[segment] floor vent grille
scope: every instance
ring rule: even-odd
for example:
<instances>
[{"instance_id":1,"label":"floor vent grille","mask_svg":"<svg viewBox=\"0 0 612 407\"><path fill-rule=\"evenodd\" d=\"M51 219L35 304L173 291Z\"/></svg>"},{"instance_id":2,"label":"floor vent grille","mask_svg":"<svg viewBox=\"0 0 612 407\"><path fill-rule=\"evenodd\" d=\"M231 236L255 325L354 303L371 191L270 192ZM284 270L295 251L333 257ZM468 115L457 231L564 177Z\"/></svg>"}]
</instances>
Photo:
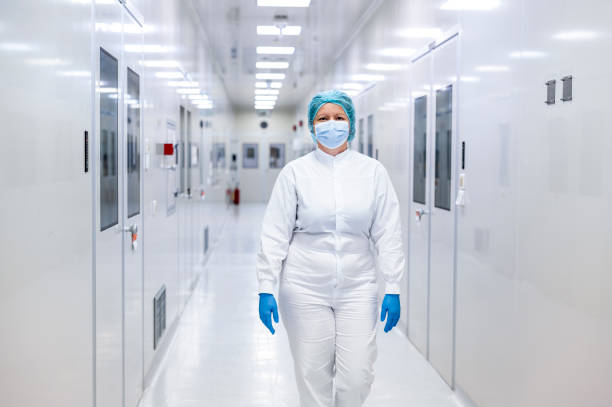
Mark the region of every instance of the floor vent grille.
<instances>
[{"instance_id":1,"label":"floor vent grille","mask_svg":"<svg viewBox=\"0 0 612 407\"><path fill-rule=\"evenodd\" d=\"M166 327L166 288L164 284L158 292L154 298L154 302L153 306L154 312L154 331L154 337L153 346L154 350L157 349L159 343L165 331Z\"/></svg>"}]
</instances>

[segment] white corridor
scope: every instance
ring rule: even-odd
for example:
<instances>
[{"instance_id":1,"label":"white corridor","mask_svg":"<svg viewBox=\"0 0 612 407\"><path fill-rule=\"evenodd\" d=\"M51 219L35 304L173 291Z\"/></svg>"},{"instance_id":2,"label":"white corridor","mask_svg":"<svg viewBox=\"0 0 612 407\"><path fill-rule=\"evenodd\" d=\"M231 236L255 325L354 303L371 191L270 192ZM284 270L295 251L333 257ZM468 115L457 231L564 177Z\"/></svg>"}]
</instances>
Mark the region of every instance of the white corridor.
<instances>
[{"instance_id":1,"label":"white corridor","mask_svg":"<svg viewBox=\"0 0 612 407\"><path fill-rule=\"evenodd\" d=\"M286 335L281 322L274 337L262 326L258 318L255 261L260 226L265 205L249 204L239 207L229 216L217 245L213 251L191 300L184 311L177 333L164 360L161 364L153 383L144 395L141 407L299 407L293 372L293 366ZM454 407L459 405L452 392L433 369L397 328L385 335L380 323L378 334L378 357L375 367L376 380L366 406L371 407L409 406L414 407Z\"/></svg>"}]
</instances>

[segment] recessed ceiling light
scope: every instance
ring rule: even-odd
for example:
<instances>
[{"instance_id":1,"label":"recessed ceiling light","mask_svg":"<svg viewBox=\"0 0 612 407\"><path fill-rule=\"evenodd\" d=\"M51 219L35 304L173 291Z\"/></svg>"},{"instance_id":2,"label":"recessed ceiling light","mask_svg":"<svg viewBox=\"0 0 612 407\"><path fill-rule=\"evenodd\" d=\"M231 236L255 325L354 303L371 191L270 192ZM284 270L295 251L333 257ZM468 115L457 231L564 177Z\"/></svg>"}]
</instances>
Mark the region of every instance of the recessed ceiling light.
<instances>
[{"instance_id":1,"label":"recessed ceiling light","mask_svg":"<svg viewBox=\"0 0 612 407\"><path fill-rule=\"evenodd\" d=\"M270 26L259 25L257 28L257 35L274 35L278 36L282 35L289 36L298 36L301 34L302 28L301 26L287 26L283 28L275 26L274 25Z\"/></svg>"},{"instance_id":2,"label":"recessed ceiling light","mask_svg":"<svg viewBox=\"0 0 612 407\"><path fill-rule=\"evenodd\" d=\"M273 89L256 89L255 92L256 95L277 95L279 94L279 90Z\"/></svg>"},{"instance_id":3,"label":"recessed ceiling light","mask_svg":"<svg viewBox=\"0 0 612 407\"><path fill-rule=\"evenodd\" d=\"M255 106L254 108L257 110L273 110L274 108L274 106Z\"/></svg>"},{"instance_id":4,"label":"recessed ceiling light","mask_svg":"<svg viewBox=\"0 0 612 407\"><path fill-rule=\"evenodd\" d=\"M269 85L265 82L256 82L255 85L256 88L267 88L268 86Z\"/></svg>"},{"instance_id":5,"label":"recessed ceiling light","mask_svg":"<svg viewBox=\"0 0 612 407\"><path fill-rule=\"evenodd\" d=\"M268 46L257 46L256 49L257 54L264 54L285 55L292 55L295 51L295 47Z\"/></svg>"},{"instance_id":6,"label":"recessed ceiling light","mask_svg":"<svg viewBox=\"0 0 612 407\"><path fill-rule=\"evenodd\" d=\"M439 8L442 10L485 10L483 11L491 10L497 8L500 4L500 0L448 0Z\"/></svg>"},{"instance_id":7,"label":"recessed ceiling light","mask_svg":"<svg viewBox=\"0 0 612 407\"><path fill-rule=\"evenodd\" d=\"M475 68L476 71L483 72L505 72L510 70L510 66L496 65L487 65L485 66L479 66Z\"/></svg>"},{"instance_id":8,"label":"recessed ceiling light","mask_svg":"<svg viewBox=\"0 0 612 407\"><path fill-rule=\"evenodd\" d=\"M415 50L414 49L406 48L385 48L379 51L379 55L391 57L408 57L414 54Z\"/></svg>"},{"instance_id":9,"label":"recessed ceiling light","mask_svg":"<svg viewBox=\"0 0 612 407\"><path fill-rule=\"evenodd\" d=\"M141 64L146 67L167 68L179 67L180 65L178 61L172 60L144 60L146 61L141 61Z\"/></svg>"},{"instance_id":10,"label":"recessed ceiling light","mask_svg":"<svg viewBox=\"0 0 612 407\"><path fill-rule=\"evenodd\" d=\"M311 0L257 0L257 5L260 7L309 7Z\"/></svg>"},{"instance_id":11,"label":"recessed ceiling light","mask_svg":"<svg viewBox=\"0 0 612 407\"><path fill-rule=\"evenodd\" d=\"M285 79L286 75L282 73L256 73L256 79L269 80L281 80Z\"/></svg>"},{"instance_id":12,"label":"recessed ceiling light","mask_svg":"<svg viewBox=\"0 0 612 407\"><path fill-rule=\"evenodd\" d=\"M200 92L200 90L195 88L179 88L178 90L177 88L177 93L182 94L188 95L189 94L199 94Z\"/></svg>"},{"instance_id":13,"label":"recessed ceiling light","mask_svg":"<svg viewBox=\"0 0 612 407\"><path fill-rule=\"evenodd\" d=\"M271 82L270 85L270 87L274 89L278 89L282 88L282 82Z\"/></svg>"},{"instance_id":14,"label":"recessed ceiling light","mask_svg":"<svg viewBox=\"0 0 612 407\"><path fill-rule=\"evenodd\" d=\"M288 62L265 61L259 61L257 62L256 63L256 68L261 69L286 69L290 66Z\"/></svg>"},{"instance_id":15,"label":"recessed ceiling light","mask_svg":"<svg viewBox=\"0 0 612 407\"><path fill-rule=\"evenodd\" d=\"M442 29L435 27L415 27L403 29L397 32L397 36L408 38L436 38L442 35Z\"/></svg>"},{"instance_id":16,"label":"recessed ceiling light","mask_svg":"<svg viewBox=\"0 0 612 407\"><path fill-rule=\"evenodd\" d=\"M398 64L394 64L374 63L370 63L366 65L366 69L370 70L379 71L394 71L399 70L403 67L402 66Z\"/></svg>"},{"instance_id":17,"label":"recessed ceiling light","mask_svg":"<svg viewBox=\"0 0 612 407\"><path fill-rule=\"evenodd\" d=\"M156 72L155 75L157 78L170 79L177 79L182 78L184 77L183 73L179 72Z\"/></svg>"},{"instance_id":18,"label":"recessed ceiling light","mask_svg":"<svg viewBox=\"0 0 612 407\"><path fill-rule=\"evenodd\" d=\"M169 48L165 46L150 44L143 45L139 44L127 44L123 47L125 51L131 53L165 53L169 52Z\"/></svg>"},{"instance_id":19,"label":"recessed ceiling light","mask_svg":"<svg viewBox=\"0 0 612 407\"><path fill-rule=\"evenodd\" d=\"M169 81L168 84L168 86L179 87L199 87L199 83L198 82L188 81Z\"/></svg>"},{"instance_id":20,"label":"recessed ceiling light","mask_svg":"<svg viewBox=\"0 0 612 407\"><path fill-rule=\"evenodd\" d=\"M563 40L587 40L596 38L599 35L593 31L568 31L566 32L561 32L553 36L554 39Z\"/></svg>"},{"instance_id":21,"label":"recessed ceiling light","mask_svg":"<svg viewBox=\"0 0 612 407\"><path fill-rule=\"evenodd\" d=\"M259 95L256 95L255 98L256 101L276 101L278 98L278 96Z\"/></svg>"},{"instance_id":22,"label":"recessed ceiling light","mask_svg":"<svg viewBox=\"0 0 612 407\"><path fill-rule=\"evenodd\" d=\"M360 81L368 82L372 82L381 81L385 79L384 75L364 74L358 74L351 76L352 80L362 82Z\"/></svg>"}]
</instances>

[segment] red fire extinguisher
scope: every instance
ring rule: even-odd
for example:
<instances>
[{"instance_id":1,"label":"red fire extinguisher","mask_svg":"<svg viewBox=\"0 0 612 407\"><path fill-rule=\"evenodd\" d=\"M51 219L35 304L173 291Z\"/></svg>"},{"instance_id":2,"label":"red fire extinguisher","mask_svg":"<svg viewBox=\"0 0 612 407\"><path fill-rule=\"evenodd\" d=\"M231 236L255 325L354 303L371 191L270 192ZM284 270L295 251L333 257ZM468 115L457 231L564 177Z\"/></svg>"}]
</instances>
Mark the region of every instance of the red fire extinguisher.
<instances>
[{"instance_id":1,"label":"red fire extinguisher","mask_svg":"<svg viewBox=\"0 0 612 407\"><path fill-rule=\"evenodd\" d=\"M233 201L235 205L238 205L240 201L240 191L238 185L239 184L237 184L233 195L234 199Z\"/></svg>"}]
</instances>

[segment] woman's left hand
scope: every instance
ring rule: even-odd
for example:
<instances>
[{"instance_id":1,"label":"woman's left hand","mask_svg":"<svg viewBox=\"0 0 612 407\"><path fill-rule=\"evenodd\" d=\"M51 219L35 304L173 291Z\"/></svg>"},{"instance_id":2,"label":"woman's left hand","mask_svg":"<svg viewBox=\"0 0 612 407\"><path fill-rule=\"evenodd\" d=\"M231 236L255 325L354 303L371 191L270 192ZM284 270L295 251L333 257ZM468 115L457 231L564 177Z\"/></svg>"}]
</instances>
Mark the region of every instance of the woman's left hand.
<instances>
[{"instance_id":1,"label":"woman's left hand","mask_svg":"<svg viewBox=\"0 0 612 407\"><path fill-rule=\"evenodd\" d=\"M392 328L396 326L398 322L400 317L401 309L399 298L399 294L386 294L383 301L382 305L381 314L381 321L385 321L385 316L387 316L387 321L383 332L389 332Z\"/></svg>"}]
</instances>

